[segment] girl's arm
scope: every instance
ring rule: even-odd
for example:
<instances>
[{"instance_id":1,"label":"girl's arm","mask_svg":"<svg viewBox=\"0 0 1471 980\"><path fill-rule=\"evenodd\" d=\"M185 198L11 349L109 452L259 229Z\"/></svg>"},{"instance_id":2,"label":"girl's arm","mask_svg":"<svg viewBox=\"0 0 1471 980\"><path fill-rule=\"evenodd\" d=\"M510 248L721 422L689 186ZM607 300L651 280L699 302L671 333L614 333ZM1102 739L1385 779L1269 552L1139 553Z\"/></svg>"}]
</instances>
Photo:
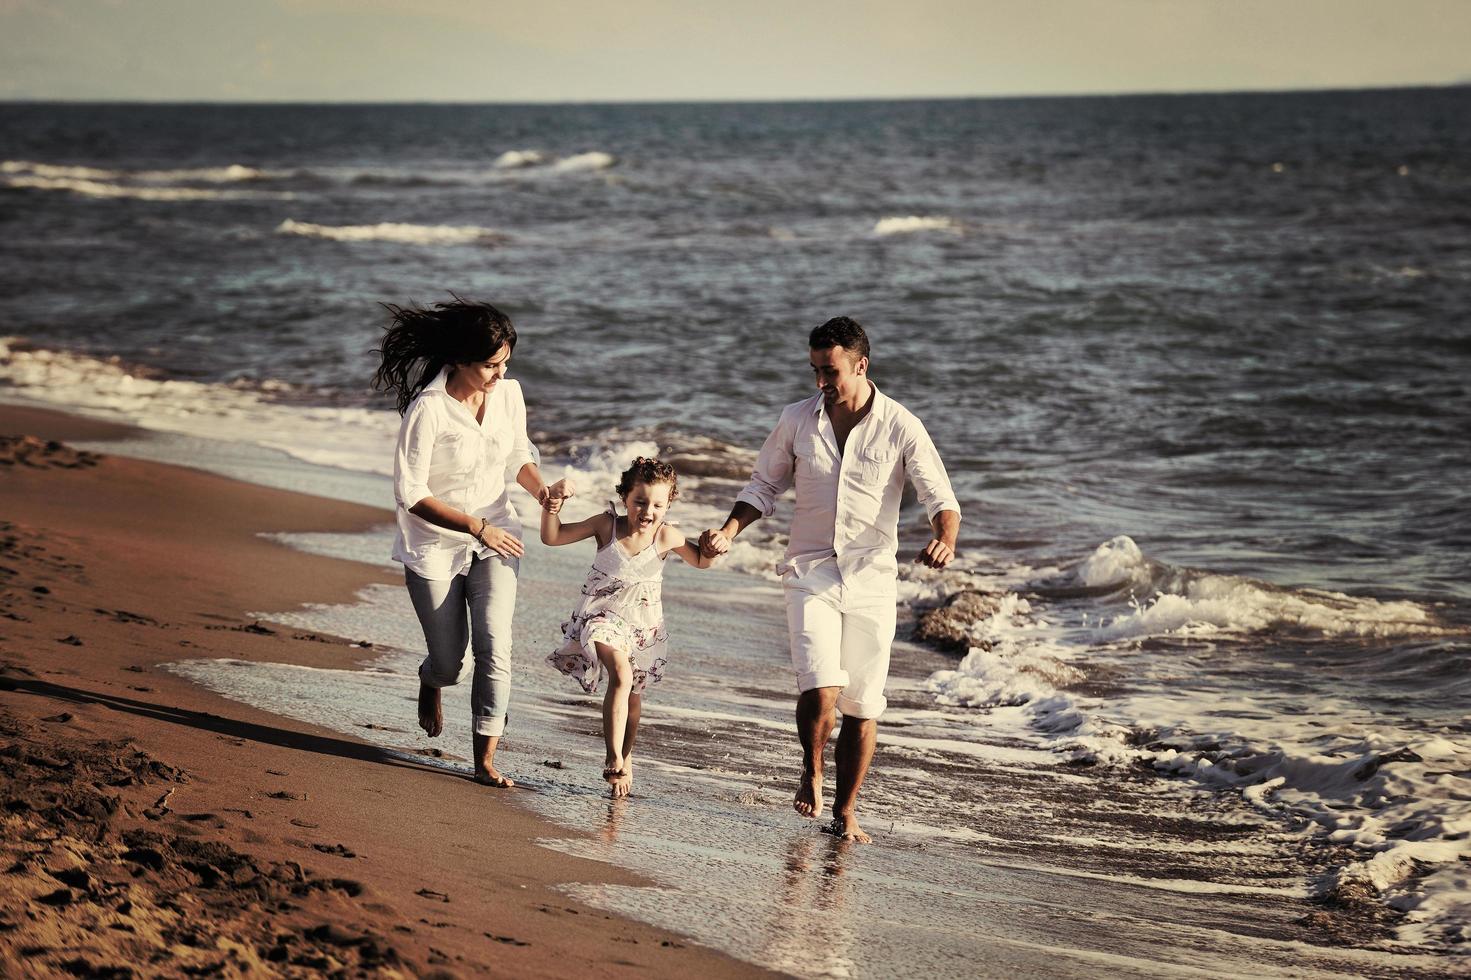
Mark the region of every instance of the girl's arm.
<instances>
[{"instance_id":1,"label":"girl's arm","mask_svg":"<svg viewBox=\"0 0 1471 980\"><path fill-rule=\"evenodd\" d=\"M686 563L693 567L702 569L711 567L716 559L705 557L697 545L688 542L682 533L671 528L665 527L660 529L661 543L665 552L673 551Z\"/></svg>"},{"instance_id":2,"label":"girl's arm","mask_svg":"<svg viewBox=\"0 0 1471 980\"><path fill-rule=\"evenodd\" d=\"M591 536L596 538L600 547L605 537L612 535L611 518L606 514L599 514L571 524L562 524L557 512L560 508L560 499L555 504L555 510L550 507L544 507L541 514L540 538L543 543L550 546L559 546L574 543Z\"/></svg>"}]
</instances>

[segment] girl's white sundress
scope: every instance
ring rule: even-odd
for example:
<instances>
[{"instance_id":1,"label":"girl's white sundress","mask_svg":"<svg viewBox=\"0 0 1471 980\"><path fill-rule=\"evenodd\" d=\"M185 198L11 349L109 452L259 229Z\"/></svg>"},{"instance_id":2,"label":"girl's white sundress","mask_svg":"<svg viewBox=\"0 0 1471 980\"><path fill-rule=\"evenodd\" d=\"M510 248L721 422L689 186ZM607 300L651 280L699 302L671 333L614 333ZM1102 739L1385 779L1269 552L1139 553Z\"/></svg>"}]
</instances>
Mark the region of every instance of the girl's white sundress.
<instances>
[{"instance_id":1,"label":"girl's white sundress","mask_svg":"<svg viewBox=\"0 0 1471 980\"><path fill-rule=\"evenodd\" d=\"M633 693L642 695L649 684L663 680L667 636L662 613L661 585L665 559L658 554L658 527L652 544L633 556L616 539L617 512L610 506L615 530L608 544L598 550L570 619L562 624L563 645L547 657L547 663L578 681L586 693L597 693L607 673L598 658L593 644L599 642L626 652L634 671Z\"/></svg>"}]
</instances>

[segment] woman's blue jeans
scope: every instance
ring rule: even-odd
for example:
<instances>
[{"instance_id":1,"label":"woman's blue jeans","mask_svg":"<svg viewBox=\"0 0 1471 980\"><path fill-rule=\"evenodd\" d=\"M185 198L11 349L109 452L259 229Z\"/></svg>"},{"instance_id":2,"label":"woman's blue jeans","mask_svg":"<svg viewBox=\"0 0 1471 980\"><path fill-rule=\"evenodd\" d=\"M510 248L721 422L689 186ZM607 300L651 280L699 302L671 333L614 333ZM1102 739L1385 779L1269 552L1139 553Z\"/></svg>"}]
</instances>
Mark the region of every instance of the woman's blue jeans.
<instances>
[{"instance_id":1,"label":"woman's blue jeans","mask_svg":"<svg viewBox=\"0 0 1471 980\"><path fill-rule=\"evenodd\" d=\"M511 675L512 624L520 559L492 555L474 558L469 569L449 580L429 580L405 568L406 585L425 636L427 654L418 671L422 684L435 689L458 685L470 674L473 730L477 735L500 736L504 732L510 695ZM464 662L467 645L473 654L472 663Z\"/></svg>"}]
</instances>

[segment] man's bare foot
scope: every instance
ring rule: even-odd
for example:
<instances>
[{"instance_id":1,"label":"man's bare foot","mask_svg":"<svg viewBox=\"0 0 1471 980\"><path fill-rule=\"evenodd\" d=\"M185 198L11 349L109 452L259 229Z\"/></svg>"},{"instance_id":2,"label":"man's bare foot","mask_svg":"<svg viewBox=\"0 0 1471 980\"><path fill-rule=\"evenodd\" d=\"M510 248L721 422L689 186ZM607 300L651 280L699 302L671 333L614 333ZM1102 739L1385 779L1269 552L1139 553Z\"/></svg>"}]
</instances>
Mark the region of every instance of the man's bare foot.
<instances>
[{"instance_id":1,"label":"man's bare foot","mask_svg":"<svg viewBox=\"0 0 1471 980\"><path fill-rule=\"evenodd\" d=\"M611 796L616 799L624 798L630 795L633 778L633 765L631 759L625 759L621 770L614 779L610 779L611 789Z\"/></svg>"},{"instance_id":2,"label":"man's bare foot","mask_svg":"<svg viewBox=\"0 0 1471 980\"><path fill-rule=\"evenodd\" d=\"M824 803L822 793L822 774L818 772L809 772L804 769L799 786L794 798L793 804L795 811L806 817L815 818L822 814Z\"/></svg>"},{"instance_id":3,"label":"man's bare foot","mask_svg":"<svg viewBox=\"0 0 1471 980\"><path fill-rule=\"evenodd\" d=\"M441 702L441 693L439 689L430 687L421 683L418 701L418 724L430 738L439 736L443 729L443 722Z\"/></svg>"},{"instance_id":4,"label":"man's bare foot","mask_svg":"<svg viewBox=\"0 0 1471 980\"><path fill-rule=\"evenodd\" d=\"M501 773L493 766L485 768L477 768L473 778L476 783L497 788L510 788L515 786L514 780Z\"/></svg>"},{"instance_id":5,"label":"man's bare foot","mask_svg":"<svg viewBox=\"0 0 1471 980\"><path fill-rule=\"evenodd\" d=\"M872 843L871 837L861 829L854 815L837 815L828 823L821 828L822 832L830 834L844 840L851 840L860 843Z\"/></svg>"}]
</instances>

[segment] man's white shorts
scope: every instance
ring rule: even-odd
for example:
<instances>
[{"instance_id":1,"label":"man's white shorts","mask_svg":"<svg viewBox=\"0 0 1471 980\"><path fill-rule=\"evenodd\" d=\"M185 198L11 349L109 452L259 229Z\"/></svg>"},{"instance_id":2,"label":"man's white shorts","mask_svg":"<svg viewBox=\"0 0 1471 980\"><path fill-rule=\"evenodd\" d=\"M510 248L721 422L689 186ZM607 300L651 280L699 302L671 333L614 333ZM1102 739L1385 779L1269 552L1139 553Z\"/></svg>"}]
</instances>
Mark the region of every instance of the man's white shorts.
<instances>
[{"instance_id":1,"label":"man's white shorts","mask_svg":"<svg viewBox=\"0 0 1471 980\"><path fill-rule=\"evenodd\" d=\"M791 652L799 692L828 687L842 687L836 706L845 716L866 719L877 718L887 706L884 692L896 622L896 589L860 590L845 586L835 559L826 559L801 574L791 570L784 579Z\"/></svg>"}]
</instances>

